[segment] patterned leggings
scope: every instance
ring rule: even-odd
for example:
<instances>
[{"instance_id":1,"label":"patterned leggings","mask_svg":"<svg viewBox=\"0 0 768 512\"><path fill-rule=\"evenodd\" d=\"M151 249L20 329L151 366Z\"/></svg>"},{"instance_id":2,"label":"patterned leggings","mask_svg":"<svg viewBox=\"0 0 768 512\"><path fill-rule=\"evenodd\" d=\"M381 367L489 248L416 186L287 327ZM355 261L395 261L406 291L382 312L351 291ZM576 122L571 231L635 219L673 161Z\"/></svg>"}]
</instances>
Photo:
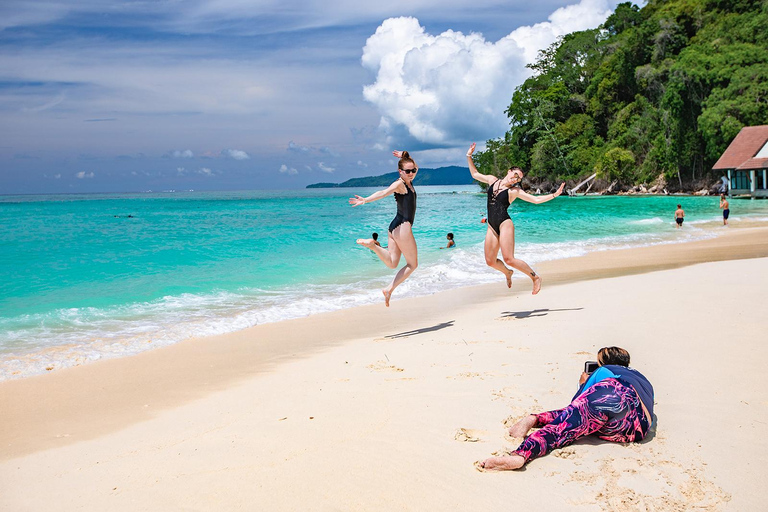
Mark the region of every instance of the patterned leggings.
<instances>
[{"instance_id":1,"label":"patterned leggings","mask_svg":"<svg viewBox=\"0 0 768 512\"><path fill-rule=\"evenodd\" d=\"M641 441L650 429L650 418L646 417L639 398L635 390L622 384L612 377L601 381L589 388L575 399L567 408L537 414L537 426L541 428L528 436L515 452L525 458L527 462L534 458L544 455L553 449L563 447L573 443L579 438L593 434L604 440L623 443Z\"/></svg>"}]
</instances>

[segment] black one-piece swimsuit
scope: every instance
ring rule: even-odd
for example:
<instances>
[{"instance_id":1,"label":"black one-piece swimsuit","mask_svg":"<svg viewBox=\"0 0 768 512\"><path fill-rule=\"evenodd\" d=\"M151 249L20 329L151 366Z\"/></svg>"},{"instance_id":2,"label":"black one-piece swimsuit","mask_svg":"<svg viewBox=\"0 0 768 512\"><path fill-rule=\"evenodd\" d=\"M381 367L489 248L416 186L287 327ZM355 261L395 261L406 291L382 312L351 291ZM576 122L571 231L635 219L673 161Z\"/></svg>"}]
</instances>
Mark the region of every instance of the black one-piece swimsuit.
<instances>
[{"instance_id":1,"label":"black one-piece swimsuit","mask_svg":"<svg viewBox=\"0 0 768 512\"><path fill-rule=\"evenodd\" d=\"M500 233L500 226L507 219L511 220L507 210L510 205L508 189L500 190L500 186L501 180L496 180L487 190L487 205L488 215L487 222L498 236Z\"/></svg>"},{"instance_id":2,"label":"black one-piece swimsuit","mask_svg":"<svg viewBox=\"0 0 768 512\"><path fill-rule=\"evenodd\" d=\"M406 222L408 222L413 226L416 208L416 192L413 190L406 184L406 194L400 194L396 192L394 194L397 205L397 213L389 227L389 232L393 232L397 227Z\"/></svg>"}]
</instances>

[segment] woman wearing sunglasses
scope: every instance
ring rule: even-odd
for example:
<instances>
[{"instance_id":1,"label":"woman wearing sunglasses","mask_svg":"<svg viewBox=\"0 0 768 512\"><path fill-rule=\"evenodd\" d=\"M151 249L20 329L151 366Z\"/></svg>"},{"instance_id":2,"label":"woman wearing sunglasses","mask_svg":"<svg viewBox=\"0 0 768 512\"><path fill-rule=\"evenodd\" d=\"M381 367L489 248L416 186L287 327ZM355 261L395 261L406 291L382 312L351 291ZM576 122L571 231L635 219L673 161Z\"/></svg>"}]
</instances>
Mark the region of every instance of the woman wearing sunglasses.
<instances>
[{"instance_id":1,"label":"woman wearing sunglasses","mask_svg":"<svg viewBox=\"0 0 768 512\"><path fill-rule=\"evenodd\" d=\"M488 216L486 221L488 225L484 247L485 258L487 265L505 274L507 282L507 286L511 288L511 277L514 271L505 265L523 272L533 280L533 295L540 291L542 280L526 262L514 256L515 242L515 227L507 211L511 203L518 198L530 203L539 204L549 201L559 196L563 192L564 184L563 182L555 193L539 196L530 195L519 188L524 172L518 167L511 167L504 178L479 173L473 161L472 156L477 144L472 143L466 155L471 175L476 180L488 184L487 199ZM499 250L501 250L503 262L497 258Z\"/></svg>"},{"instance_id":2,"label":"woman wearing sunglasses","mask_svg":"<svg viewBox=\"0 0 768 512\"><path fill-rule=\"evenodd\" d=\"M399 159L398 166L400 177L387 188L376 192L365 198L357 195L349 199L349 203L354 207L370 202L375 201L394 194L397 206L397 213L389 227L388 248L383 248L375 244L374 239L358 239L357 243L373 250L386 266L393 269L399 264L401 254L405 257L406 265L399 270L392 282L388 287L382 290L385 300L385 305L389 307L390 298L395 288L403 282L418 266L417 246L412 231L416 208L416 193L412 183L418 169L416 164L407 151L393 151L393 155Z\"/></svg>"}]
</instances>

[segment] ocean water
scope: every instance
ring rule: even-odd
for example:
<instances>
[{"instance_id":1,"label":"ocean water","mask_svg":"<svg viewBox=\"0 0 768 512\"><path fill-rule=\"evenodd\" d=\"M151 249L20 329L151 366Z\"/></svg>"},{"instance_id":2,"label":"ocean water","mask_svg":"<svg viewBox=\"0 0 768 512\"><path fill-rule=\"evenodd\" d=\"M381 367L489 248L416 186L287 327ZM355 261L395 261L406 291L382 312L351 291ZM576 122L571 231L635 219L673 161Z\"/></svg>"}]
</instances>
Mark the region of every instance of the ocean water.
<instances>
[{"instance_id":1,"label":"ocean water","mask_svg":"<svg viewBox=\"0 0 768 512\"><path fill-rule=\"evenodd\" d=\"M193 337L230 332L260 324L382 301L380 291L395 275L372 252L355 244L355 240L376 231L385 245L388 226L396 211L393 197L352 209L346 201L351 194L369 195L376 189L316 189L289 191L210 192L147 194L0 196L0 381L104 358L127 355ZM535 266L539 261L577 256L588 252L714 237L722 229L717 197L564 197L538 206L516 201L509 210L516 226L516 254ZM503 276L485 266L483 255L485 196L477 186L418 187L418 208L414 230L419 250L420 267L396 292L392 300L486 282L503 282ZM768 201L732 200L732 224L745 219L768 220ZM687 211L684 229L675 230L672 216L679 201ZM440 250L448 231L455 233L456 249ZM527 293L531 285L520 275L512 287Z\"/></svg>"}]
</instances>

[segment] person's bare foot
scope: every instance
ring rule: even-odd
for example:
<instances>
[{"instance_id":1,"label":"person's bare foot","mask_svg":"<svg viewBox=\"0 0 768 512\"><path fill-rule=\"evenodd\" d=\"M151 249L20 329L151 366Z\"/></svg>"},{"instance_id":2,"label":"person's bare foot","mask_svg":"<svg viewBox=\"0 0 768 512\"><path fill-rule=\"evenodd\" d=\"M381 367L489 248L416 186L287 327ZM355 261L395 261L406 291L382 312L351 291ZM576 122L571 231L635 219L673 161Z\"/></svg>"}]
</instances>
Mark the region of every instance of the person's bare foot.
<instances>
[{"instance_id":1,"label":"person's bare foot","mask_svg":"<svg viewBox=\"0 0 768 512\"><path fill-rule=\"evenodd\" d=\"M508 432L511 437L520 438L524 438L532 428L536 425L537 421L537 417L532 414L527 416L520 420L511 427L509 428Z\"/></svg>"},{"instance_id":2,"label":"person's bare foot","mask_svg":"<svg viewBox=\"0 0 768 512\"><path fill-rule=\"evenodd\" d=\"M357 239L356 242L357 244L362 245L372 250L375 245L375 241L372 239Z\"/></svg>"},{"instance_id":3,"label":"person's bare foot","mask_svg":"<svg viewBox=\"0 0 768 512\"><path fill-rule=\"evenodd\" d=\"M521 468L525 463L525 458L517 454L510 454L512 455L497 457L492 457L483 461L479 461L475 464L477 468L482 471L492 471L513 470Z\"/></svg>"},{"instance_id":4,"label":"person's bare foot","mask_svg":"<svg viewBox=\"0 0 768 512\"><path fill-rule=\"evenodd\" d=\"M390 304L391 292L386 290L382 290L382 294L384 295L385 301L385 306L389 308Z\"/></svg>"},{"instance_id":5,"label":"person's bare foot","mask_svg":"<svg viewBox=\"0 0 768 512\"><path fill-rule=\"evenodd\" d=\"M512 286L512 276L514 271L512 270L511 269L507 275L506 274L506 279L508 288L511 288Z\"/></svg>"},{"instance_id":6,"label":"person's bare foot","mask_svg":"<svg viewBox=\"0 0 768 512\"><path fill-rule=\"evenodd\" d=\"M541 288L542 283L542 279L539 275L535 275L533 278L533 289L532 294L534 295L538 294Z\"/></svg>"}]
</instances>

